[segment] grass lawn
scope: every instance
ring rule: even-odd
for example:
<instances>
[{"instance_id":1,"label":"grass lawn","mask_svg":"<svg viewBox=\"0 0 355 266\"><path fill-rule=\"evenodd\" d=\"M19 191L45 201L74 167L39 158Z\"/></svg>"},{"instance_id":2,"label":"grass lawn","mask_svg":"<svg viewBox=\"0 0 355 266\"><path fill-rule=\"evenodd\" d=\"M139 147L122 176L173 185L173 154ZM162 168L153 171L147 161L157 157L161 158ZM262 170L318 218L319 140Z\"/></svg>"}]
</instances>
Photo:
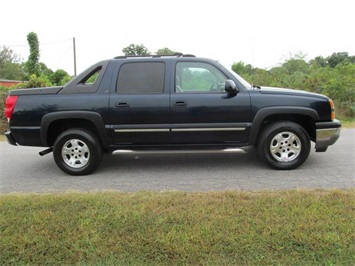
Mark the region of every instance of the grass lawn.
<instances>
[{"instance_id":1,"label":"grass lawn","mask_svg":"<svg viewBox=\"0 0 355 266\"><path fill-rule=\"evenodd\" d=\"M355 126L355 118L340 118L339 120L341 121L342 125L342 127L349 128L354 128Z\"/></svg>"},{"instance_id":2,"label":"grass lawn","mask_svg":"<svg viewBox=\"0 0 355 266\"><path fill-rule=\"evenodd\" d=\"M355 265L355 190L297 191L256 192L240 192L232 191L195 193L173 192L148 192L126 193L116 192L94 193L36 194L18 194L0 195L0 265L43 265L70 265L74 264L93 265L254 265Z\"/></svg>"}]
</instances>

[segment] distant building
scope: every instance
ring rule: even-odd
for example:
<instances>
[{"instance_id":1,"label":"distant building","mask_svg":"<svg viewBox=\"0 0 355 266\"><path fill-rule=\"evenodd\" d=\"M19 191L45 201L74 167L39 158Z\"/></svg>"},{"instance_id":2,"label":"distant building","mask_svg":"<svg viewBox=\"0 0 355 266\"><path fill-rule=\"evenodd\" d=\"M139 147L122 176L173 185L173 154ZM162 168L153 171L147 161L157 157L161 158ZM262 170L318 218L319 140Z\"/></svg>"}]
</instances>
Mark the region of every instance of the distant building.
<instances>
[{"instance_id":1,"label":"distant building","mask_svg":"<svg viewBox=\"0 0 355 266\"><path fill-rule=\"evenodd\" d=\"M22 82L23 81L14 80L10 80L0 79L0 86L9 87L11 87L18 84Z\"/></svg>"}]
</instances>

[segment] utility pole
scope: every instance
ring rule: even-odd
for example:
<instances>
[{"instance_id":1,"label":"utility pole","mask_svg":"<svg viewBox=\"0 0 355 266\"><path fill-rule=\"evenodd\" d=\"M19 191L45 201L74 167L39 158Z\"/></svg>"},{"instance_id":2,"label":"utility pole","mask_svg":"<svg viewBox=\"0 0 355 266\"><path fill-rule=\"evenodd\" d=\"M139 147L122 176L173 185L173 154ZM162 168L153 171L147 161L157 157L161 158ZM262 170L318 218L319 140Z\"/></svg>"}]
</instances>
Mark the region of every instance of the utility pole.
<instances>
[{"instance_id":1,"label":"utility pole","mask_svg":"<svg viewBox=\"0 0 355 266\"><path fill-rule=\"evenodd\" d=\"M75 37L73 37L73 47L74 61L74 76L78 75L77 74L76 65L76 48L75 41Z\"/></svg>"}]
</instances>

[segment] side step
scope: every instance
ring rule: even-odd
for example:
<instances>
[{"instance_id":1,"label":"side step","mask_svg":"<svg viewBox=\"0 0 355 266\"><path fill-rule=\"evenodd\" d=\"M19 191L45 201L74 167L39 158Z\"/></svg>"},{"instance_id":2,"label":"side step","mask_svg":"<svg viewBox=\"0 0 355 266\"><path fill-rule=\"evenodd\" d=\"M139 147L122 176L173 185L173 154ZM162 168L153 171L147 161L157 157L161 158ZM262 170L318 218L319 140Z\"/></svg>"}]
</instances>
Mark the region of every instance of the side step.
<instances>
[{"instance_id":1,"label":"side step","mask_svg":"<svg viewBox=\"0 0 355 266\"><path fill-rule=\"evenodd\" d=\"M238 148L229 148L231 149L215 150L116 150L112 152L113 155L118 154L195 154L202 153L200 154L215 153L213 154L220 153L232 153L245 154L246 152L245 150Z\"/></svg>"}]
</instances>

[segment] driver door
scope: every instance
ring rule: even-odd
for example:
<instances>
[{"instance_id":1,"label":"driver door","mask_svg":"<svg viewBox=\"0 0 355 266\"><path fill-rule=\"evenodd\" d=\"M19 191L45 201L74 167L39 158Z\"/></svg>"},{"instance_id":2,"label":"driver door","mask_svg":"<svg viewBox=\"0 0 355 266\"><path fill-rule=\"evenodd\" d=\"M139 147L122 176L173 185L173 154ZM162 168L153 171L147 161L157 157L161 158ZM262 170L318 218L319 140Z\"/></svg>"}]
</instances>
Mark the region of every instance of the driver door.
<instances>
[{"instance_id":1,"label":"driver door","mask_svg":"<svg viewBox=\"0 0 355 266\"><path fill-rule=\"evenodd\" d=\"M225 92L225 81L230 78L225 74L216 66L206 62L177 62L175 70L175 90L171 96L171 129L173 142L177 144L205 144L236 145L248 142L248 130L247 124L250 114L250 99L247 91L241 90L237 95L231 96Z\"/></svg>"}]
</instances>

